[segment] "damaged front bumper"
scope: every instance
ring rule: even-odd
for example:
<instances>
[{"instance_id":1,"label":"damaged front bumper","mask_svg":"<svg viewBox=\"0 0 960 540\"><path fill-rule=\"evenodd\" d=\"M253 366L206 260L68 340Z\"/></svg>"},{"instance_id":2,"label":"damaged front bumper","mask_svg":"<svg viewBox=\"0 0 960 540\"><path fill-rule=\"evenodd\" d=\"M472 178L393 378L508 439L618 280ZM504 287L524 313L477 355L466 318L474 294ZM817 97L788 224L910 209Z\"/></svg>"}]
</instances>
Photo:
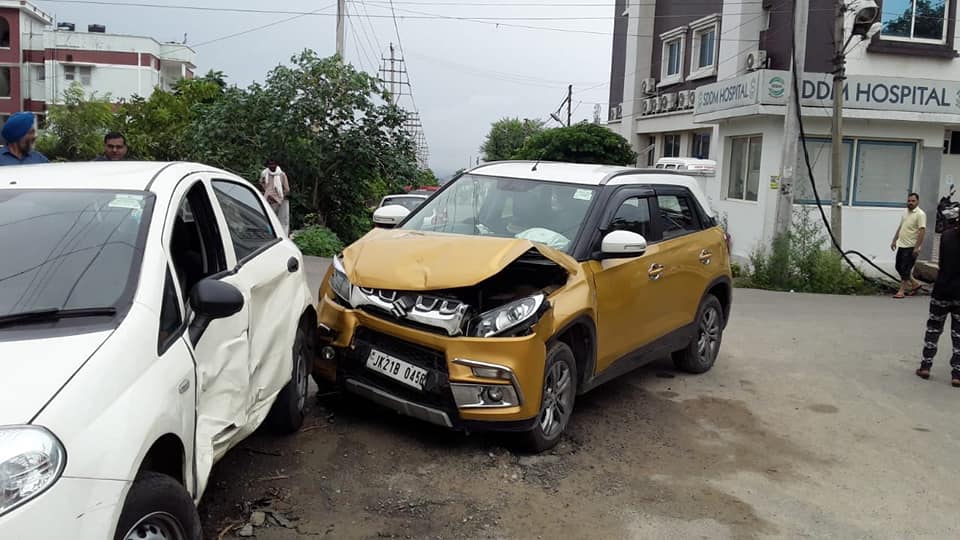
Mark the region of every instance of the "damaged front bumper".
<instances>
[{"instance_id":1,"label":"damaged front bumper","mask_svg":"<svg viewBox=\"0 0 960 540\"><path fill-rule=\"evenodd\" d=\"M539 413L545 358L545 343L536 330L543 320L527 335L515 337L482 338L478 337L452 337L399 324L360 309L350 309L333 300L328 291L321 291L318 338L321 344L313 372L344 389L402 414L453 429L518 431L531 429ZM382 369L384 363L395 371Z\"/></svg>"}]
</instances>

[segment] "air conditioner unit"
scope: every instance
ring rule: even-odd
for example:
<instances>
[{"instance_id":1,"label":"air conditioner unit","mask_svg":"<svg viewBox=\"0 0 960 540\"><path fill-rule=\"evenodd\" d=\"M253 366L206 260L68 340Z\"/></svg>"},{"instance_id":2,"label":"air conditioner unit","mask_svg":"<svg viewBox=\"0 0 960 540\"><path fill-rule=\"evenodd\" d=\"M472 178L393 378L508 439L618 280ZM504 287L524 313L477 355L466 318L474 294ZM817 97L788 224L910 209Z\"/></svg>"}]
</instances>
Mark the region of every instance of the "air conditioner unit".
<instances>
[{"instance_id":1,"label":"air conditioner unit","mask_svg":"<svg viewBox=\"0 0 960 540\"><path fill-rule=\"evenodd\" d=\"M687 109L687 99L688 95L687 92L678 92L678 109Z\"/></svg>"},{"instance_id":2,"label":"air conditioner unit","mask_svg":"<svg viewBox=\"0 0 960 540\"><path fill-rule=\"evenodd\" d=\"M646 115L650 114L652 106L649 99L641 100L640 115Z\"/></svg>"},{"instance_id":3,"label":"air conditioner unit","mask_svg":"<svg viewBox=\"0 0 960 540\"><path fill-rule=\"evenodd\" d=\"M697 95L696 90L690 90L686 92L687 96L687 108L692 109L696 106L696 96Z\"/></svg>"},{"instance_id":4,"label":"air conditioner unit","mask_svg":"<svg viewBox=\"0 0 960 540\"><path fill-rule=\"evenodd\" d=\"M646 96L653 95L656 91L656 80L653 78L647 78L640 81L640 91L642 95Z\"/></svg>"},{"instance_id":5,"label":"air conditioner unit","mask_svg":"<svg viewBox=\"0 0 960 540\"><path fill-rule=\"evenodd\" d=\"M656 97L648 99L650 106L649 111L650 109L650 114L655 114L660 112L660 99Z\"/></svg>"},{"instance_id":6,"label":"air conditioner unit","mask_svg":"<svg viewBox=\"0 0 960 540\"><path fill-rule=\"evenodd\" d=\"M658 110L661 112L665 112L669 110L668 93L663 95L659 96Z\"/></svg>"},{"instance_id":7,"label":"air conditioner unit","mask_svg":"<svg viewBox=\"0 0 960 540\"><path fill-rule=\"evenodd\" d=\"M750 72L766 68L768 59L767 52L764 50L754 50L747 54L745 64L747 72Z\"/></svg>"},{"instance_id":8,"label":"air conditioner unit","mask_svg":"<svg viewBox=\"0 0 960 540\"><path fill-rule=\"evenodd\" d=\"M676 110L678 106L678 95L675 93L664 94L666 104L665 109L669 111Z\"/></svg>"}]
</instances>

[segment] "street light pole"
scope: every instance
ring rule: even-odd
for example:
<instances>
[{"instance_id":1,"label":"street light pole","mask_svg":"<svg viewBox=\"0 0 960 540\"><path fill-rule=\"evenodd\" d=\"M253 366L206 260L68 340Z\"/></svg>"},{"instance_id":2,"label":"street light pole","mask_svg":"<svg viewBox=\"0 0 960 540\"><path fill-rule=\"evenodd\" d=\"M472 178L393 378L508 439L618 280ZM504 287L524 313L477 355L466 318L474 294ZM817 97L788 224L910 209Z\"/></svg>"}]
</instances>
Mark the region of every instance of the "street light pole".
<instances>
[{"instance_id":1,"label":"street light pole","mask_svg":"<svg viewBox=\"0 0 960 540\"><path fill-rule=\"evenodd\" d=\"M842 114L844 99L845 64L844 17L844 5L842 0L835 0L835 24L834 33L835 55L834 59L835 67L833 78L833 110L831 134L832 138L831 169L831 226L832 232L838 244L842 243L842 219L843 187L845 176L842 165Z\"/></svg>"},{"instance_id":2,"label":"street light pole","mask_svg":"<svg viewBox=\"0 0 960 540\"><path fill-rule=\"evenodd\" d=\"M794 44L791 80L787 90L788 100L786 109L778 195L776 211L774 238L785 235L790 229L793 216L793 192L798 162L798 149L800 141L800 116L802 112L794 96L795 88L802 89L806 48L809 7L809 0L796 0L794 18Z\"/></svg>"},{"instance_id":3,"label":"street light pole","mask_svg":"<svg viewBox=\"0 0 960 540\"><path fill-rule=\"evenodd\" d=\"M345 27L346 5L346 0L338 0L337 7L336 32L336 53L340 56L341 60L345 60Z\"/></svg>"}]
</instances>

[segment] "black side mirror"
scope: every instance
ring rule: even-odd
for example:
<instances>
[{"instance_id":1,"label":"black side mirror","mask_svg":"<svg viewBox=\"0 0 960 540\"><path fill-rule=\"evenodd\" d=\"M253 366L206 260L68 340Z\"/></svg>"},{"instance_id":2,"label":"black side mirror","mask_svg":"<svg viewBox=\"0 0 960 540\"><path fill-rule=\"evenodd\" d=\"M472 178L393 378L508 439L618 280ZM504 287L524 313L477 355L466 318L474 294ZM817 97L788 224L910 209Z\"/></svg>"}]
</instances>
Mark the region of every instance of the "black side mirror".
<instances>
[{"instance_id":1,"label":"black side mirror","mask_svg":"<svg viewBox=\"0 0 960 540\"><path fill-rule=\"evenodd\" d=\"M241 292L234 286L224 282L212 279L204 279L197 283L191 291L189 301L195 316L189 328L191 343L196 345L211 321L232 316L240 311L244 305L244 299Z\"/></svg>"}]
</instances>

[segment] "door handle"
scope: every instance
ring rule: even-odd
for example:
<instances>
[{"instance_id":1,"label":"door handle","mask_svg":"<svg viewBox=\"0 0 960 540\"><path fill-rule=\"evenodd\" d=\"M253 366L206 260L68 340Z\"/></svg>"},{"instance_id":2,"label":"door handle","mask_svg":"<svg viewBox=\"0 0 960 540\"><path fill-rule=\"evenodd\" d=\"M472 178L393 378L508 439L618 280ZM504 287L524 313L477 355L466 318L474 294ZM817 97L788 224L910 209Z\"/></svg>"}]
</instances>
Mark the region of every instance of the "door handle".
<instances>
[{"instance_id":1,"label":"door handle","mask_svg":"<svg viewBox=\"0 0 960 540\"><path fill-rule=\"evenodd\" d=\"M700 252L699 258L700 262L705 265L709 265L712 261L712 252L706 249L705 249Z\"/></svg>"},{"instance_id":2,"label":"door handle","mask_svg":"<svg viewBox=\"0 0 960 540\"><path fill-rule=\"evenodd\" d=\"M664 270L664 266L656 263L654 263L649 267L648 274L649 278L654 281L661 279Z\"/></svg>"},{"instance_id":3,"label":"door handle","mask_svg":"<svg viewBox=\"0 0 960 540\"><path fill-rule=\"evenodd\" d=\"M298 259L295 257L291 257L287 263L287 269L289 273L294 273L298 271L300 266Z\"/></svg>"}]
</instances>

